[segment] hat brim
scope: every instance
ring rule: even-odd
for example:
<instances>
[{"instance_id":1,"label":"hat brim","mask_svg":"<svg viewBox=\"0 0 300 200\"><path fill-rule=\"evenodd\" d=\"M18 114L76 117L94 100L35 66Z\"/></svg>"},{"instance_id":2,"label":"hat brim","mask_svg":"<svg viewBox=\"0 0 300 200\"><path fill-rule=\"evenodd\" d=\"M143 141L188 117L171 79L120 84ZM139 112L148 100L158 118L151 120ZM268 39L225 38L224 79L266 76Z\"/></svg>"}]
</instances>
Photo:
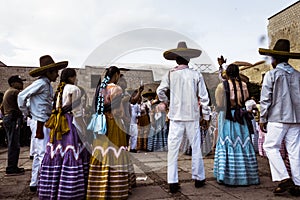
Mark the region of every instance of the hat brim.
<instances>
[{"instance_id":1,"label":"hat brim","mask_svg":"<svg viewBox=\"0 0 300 200\"><path fill-rule=\"evenodd\" d=\"M183 48L175 48L177 49L172 49L164 52L163 55L165 59L170 60L176 60L177 57L192 58L199 57L201 55L202 51L197 49Z\"/></svg>"},{"instance_id":2,"label":"hat brim","mask_svg":"<svg viewBox=\"0 0 300 200\"><path fill-rule=\"evenodd\" d=\"M63 62L52 63L52 64L41 67L35 69L30 71L29 74L29 75L33 77L37 77L43 75L47 70L51 69L55 69L60 70L67 67L68 65L68 61L61 61Z\"/></svg>"},{"instance_id":3,"label":"hat brim","mask_svg":"<svg viewBox=\"0 0 300 200\"><path fill-rule=\"evenodd\" d=\"M272 56L278 56L287 57L293 59L300 59L300 53L294 53L283 51L278 51L269 49L259 48L259 54L263 55Z\"/></svg>"},{"instance_id":4,"label":"hat brim","mask_svg":"<svg viewBox=\"0 0 300 200\"><path fill-rule=\"evenodd\" d=\"M150 97L148 96L155 97L156 95L156 93L154 92L147 92L141 95L145 98Z\"/></svg>"}]
</instances>

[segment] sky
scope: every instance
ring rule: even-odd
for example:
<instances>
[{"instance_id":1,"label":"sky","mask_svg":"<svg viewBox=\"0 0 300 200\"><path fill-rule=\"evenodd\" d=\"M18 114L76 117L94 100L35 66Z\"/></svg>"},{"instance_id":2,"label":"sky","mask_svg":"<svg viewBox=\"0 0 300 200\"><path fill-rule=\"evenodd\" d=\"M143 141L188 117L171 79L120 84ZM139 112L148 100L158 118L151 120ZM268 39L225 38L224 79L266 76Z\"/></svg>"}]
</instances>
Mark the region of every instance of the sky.
<instances>
[{"instance_id":1,"label":"sky","mask_svg":"<svg viewBox=\"0 0 300 200\"><path fill-rule=\"evenodd\" d=\"M162 55L165 50L176 48L178 41L186 41L189 48L201 48L203 58L207 57L205 61L217 66L217 57L222 55L226 58L228 63L236 61L243 61L255 63L263 59L258 53L258 48L268 48L269 41L267 35L268 18L296 2L296 0L253 0L249 1L233 0L211 0L207 1L201 0L129 0L125 1L119 0L53 0L49 1L41 0L0 0L0 61L9 66L39 66L39 58L43 55L50 54L56 62L68 59L70 67L82 67L86 65L101 65L104 57L107 62L126 63L175 64L171 61L166 61ZM141 33L137 38L136 33ZM131 45L136 42L139 45Z\"/></svg>"}]
</instances>

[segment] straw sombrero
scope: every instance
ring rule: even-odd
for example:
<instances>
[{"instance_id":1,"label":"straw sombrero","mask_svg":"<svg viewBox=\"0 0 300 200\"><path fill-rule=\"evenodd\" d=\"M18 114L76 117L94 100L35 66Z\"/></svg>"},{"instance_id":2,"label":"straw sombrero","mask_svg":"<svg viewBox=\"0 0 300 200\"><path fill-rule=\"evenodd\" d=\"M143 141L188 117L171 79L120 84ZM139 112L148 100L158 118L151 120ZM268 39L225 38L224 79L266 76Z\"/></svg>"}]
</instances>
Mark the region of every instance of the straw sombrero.
<instances>
[{"instance_id":1,"label":"straw sombrero","mask_svg":"<svg viewBox=\"0 0 300 200\"><path fill-rule=\"evenodd\" d=\"M276 56L285 57L293 59L300 59L300 53L294 53L290 52L290 41L286 39L279 39L276 43L273 49L269 49L259 48L259 53L262 55L272 56Z\"/></svg>"},{"instance_id":2,"label":"straw sombrero","mask_svg":"<svg viewBox=\"0 0 300 200\"><path fill-rule=\"evenodd\" d=\"M67 67L68 63L68 61L63 61L55 63L51 56L47 55L43 55L45 56L40 57L40 67L30 71L29 74L29 75L33 77L37 77L43 75L47 70L51 69L55 69L59 70Z\"/></svg>"},{"instance_id":3,"label":"straw sombrero","mask_svg":"<svg viewBox=\"0 0 300 200\"><path fill-rule=\"evenodd\" d=\"M156 96L156 92L151 90L150 88L147 92L142 93L142 95L144 98L148 98L149 96L154 97Z\"/></svg>"},{"instance_id":4,"label":"straw sombrero","mask_svg":"<svg viewBox=\"0 0 300 200\"><path fill-rule=\"evenodd\" d=\"M180 56L180 57L187 58L192 58L199 57L203 51L196 49L187 48L187 46L185 42L179 42L177 48L175 49L171 49L163 53L164 58L168 60L176 60L176 58Z\"/></svg>"}]
</instances>

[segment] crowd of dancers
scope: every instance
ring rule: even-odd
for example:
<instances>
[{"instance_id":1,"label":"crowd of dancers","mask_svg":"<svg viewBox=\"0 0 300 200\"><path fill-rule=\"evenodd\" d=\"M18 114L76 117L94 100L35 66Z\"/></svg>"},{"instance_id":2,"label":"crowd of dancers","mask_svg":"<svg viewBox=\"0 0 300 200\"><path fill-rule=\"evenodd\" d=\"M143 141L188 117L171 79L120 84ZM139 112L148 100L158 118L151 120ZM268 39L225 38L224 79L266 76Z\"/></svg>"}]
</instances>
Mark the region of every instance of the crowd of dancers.
<instances>
[{"instance_id":1,"label":"crowd of dancers","mask_svg":"<svg viewBox=\"0 0 300 200\"><path fill-rule=\"evenodd\" d=\"M41 57L39 67L29 72L30 76L37 78L32 84L23 89L23 80L18 76L13 76L8 79L10 87L4 94L1 111L8 142L8 161L6 171L7 175L24 175L24 169L17 166L20 152L20 142L21 120L26 116L31 132L30 154L33 158L30 191L38 193L39 199L127 199L136 185L136 178L133 165L130 158L131 153L162 151L168 151L168 170L167 179L171 194L180 191L177 161L180 151L192 156L192 178L196 188L204 187L206 181L203 160L203 156L214 155L214 168L213 173L218 183L232 186L260 185L256 155L269 158L273 182L277 180L278 186L272 191L276 194L288 191L293 195L299 196L300 178L299 166L300 108L299 102L294 98L299 97L299 82L292 81L300 78L300 73L288 64L288 58L300 58L299 53L289 53L289 40L279 40L273 50L259 49L260 54L274 57L273 69L264 77L260 101L251 98L246 84L240 77L238 65L233 63L228 65L222 55L218 60L220 67L220 82L215 91L215 105L212 104L205 82L201 73L189 68L190 59L200 56L201 50L188 48L185 42L179 42L177 48L164 52L164 58L176 61L177 65L163 77L158 87L144 92L144 86L131 90L127 88L126 78L115 65L107 68L95 91L92 108L92 116L86 116L84 103L85 93L84 89L76 85L76 70L68 67L68 61L55 62L49 54ZM285 99L293 109L279 107L277 96L283 93L282 84L286 87ZM61 70L59 83L54 93L51 83L59 77L59 70Z\"/></svg>"}]
</instances>

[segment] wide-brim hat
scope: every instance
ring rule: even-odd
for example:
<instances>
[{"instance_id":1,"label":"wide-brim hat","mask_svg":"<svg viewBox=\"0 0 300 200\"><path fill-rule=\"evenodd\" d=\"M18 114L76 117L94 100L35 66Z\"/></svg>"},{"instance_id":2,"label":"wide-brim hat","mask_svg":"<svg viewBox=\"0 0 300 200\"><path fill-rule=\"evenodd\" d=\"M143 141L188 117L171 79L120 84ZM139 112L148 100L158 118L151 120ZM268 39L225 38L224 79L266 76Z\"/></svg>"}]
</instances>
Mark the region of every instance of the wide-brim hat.
<instances>
[{"instance_id":1,"label":"wide-brim hat","mask_svg":"<svg viewBox=\"0 0 300 200\"><path fill-rule=\"evenodd\" d=\"M151 90L150 88L149 90L143 93L142 92L142 96L145 98L148 98L149 96L154 97L156 96L156 92Z\"/></svg>"},{"instance_id":2,"label":"wide-brim hat","mask_svg":"<svg viewBox=\"0 0 300 200\"><path fill-rule=\"evenodd\" d=\"M22 81L26 81L26 79L22 79L21 77L17 75L15 75L11 76L8 80L8 84L10 85L15 82L22 83L24 82Z\"/></svg>"},{"instance_id":3,"label":"wide-brim hat","mask_svg":"<svg viewBox=\"0 0 300 200\"><path fill-rule=\"evenodd\" d=\"M259 48L259 53L262 55L272 56L276 56L285 57L293 59L300 59L300 53L296 53L290 52L290 41L286 39L279 39L276 43L273 49L269 49Z\"/></svg>"},{"instance_id":4,"label":"wide-brim hat","mask_svg":"<svg viewBox=\"0 0 300 200\"><path fill-rule=\"evenodd\" d=\"M177 57L189 58L193 58L198 57L201 55L202 51L198 49L187 48L186 42L182 41L180 43L179 41L177 48L168 50L163 53L164 58L168 60L176 60Z\"/></svg>"},{"instance_id":5,"label":"wide-brim hat","mask_svg":"<svg viewBox=\"0 0 300 200\"><path fill-rule=\"evenodd\" d=\"M51 56L47 55L43 55L45 56L40 57L40 67L30 71L29 74L29 75L33 77L37 77L43 75L47 70L51 69L55 69L60 70L67 67L68 65L68 61L63 61L55 63Z\"/></svg>"}]
</instances>

